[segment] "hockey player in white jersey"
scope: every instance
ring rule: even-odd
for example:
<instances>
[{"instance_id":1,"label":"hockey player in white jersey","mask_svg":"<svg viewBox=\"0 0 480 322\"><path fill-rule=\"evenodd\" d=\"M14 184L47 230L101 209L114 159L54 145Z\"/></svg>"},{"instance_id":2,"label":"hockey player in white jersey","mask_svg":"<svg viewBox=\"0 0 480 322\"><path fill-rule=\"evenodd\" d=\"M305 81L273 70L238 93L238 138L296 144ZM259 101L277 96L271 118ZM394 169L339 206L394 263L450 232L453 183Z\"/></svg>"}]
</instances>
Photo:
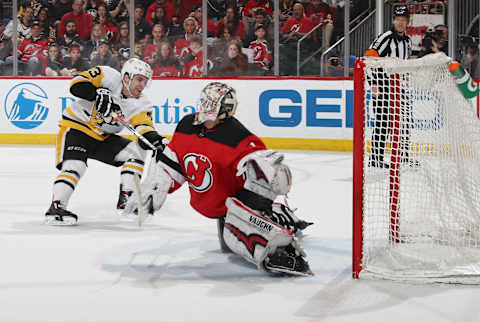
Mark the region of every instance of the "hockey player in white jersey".
<instances>
[{"instance_id":1,"label":"hockey player in white jersey","mask_svg":"<svg viewBox=\"0 0 480 322\"><path fill-rule=\"evenodd\" d=\"M121 167L119 199L117 205L118 212L123 215L126 198L132 193L135 184L134 176L142 176L147 147L141 140L137 143L116 134L122 130L122 126L113 116L113 112L121 115L156 148L163 150L162 136L158 134L154 127L152 119L153 104L142 92L151 79L152 71L149 65L139 59L131 58L124 64L121 73L107 66L97 66L76 75L72 80L70 86L70 93L77 98L70 106L65 109L59 124L60 129L56 141L56 166L60 171L54 181L52 202L45 215L45 223L52 225L73 225L77 223L78 217L67 209L68 202L79 181L87 169L87 159L94 159L113 166Z\"/></svg>"}]
</instances>

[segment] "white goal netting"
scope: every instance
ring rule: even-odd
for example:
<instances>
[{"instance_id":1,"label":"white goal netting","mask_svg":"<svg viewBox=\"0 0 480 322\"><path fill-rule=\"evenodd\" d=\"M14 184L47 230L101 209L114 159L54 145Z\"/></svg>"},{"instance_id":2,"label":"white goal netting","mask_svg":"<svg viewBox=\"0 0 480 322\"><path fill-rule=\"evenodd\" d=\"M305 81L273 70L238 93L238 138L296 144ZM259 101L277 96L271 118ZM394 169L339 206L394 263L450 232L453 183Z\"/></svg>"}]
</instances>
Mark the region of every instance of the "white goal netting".
<instances>
[{"instance_id":1,"label":"white goal netting","mask_svg":"<svg viewBox=\"0 0 480 322\"><path fill-rule=\"evenodd\" d=\"M391 59L363 58L363 67L363 138L354 137L363 140L363 175L362 182L363 198L362 215L361 268L360 277L372 276L397 280L454 282L459 283L479 283L480 277L480 125L474 105L463 97L448 69L449 58L442 54L406 61Z\"/></svg>"}]
</instances>

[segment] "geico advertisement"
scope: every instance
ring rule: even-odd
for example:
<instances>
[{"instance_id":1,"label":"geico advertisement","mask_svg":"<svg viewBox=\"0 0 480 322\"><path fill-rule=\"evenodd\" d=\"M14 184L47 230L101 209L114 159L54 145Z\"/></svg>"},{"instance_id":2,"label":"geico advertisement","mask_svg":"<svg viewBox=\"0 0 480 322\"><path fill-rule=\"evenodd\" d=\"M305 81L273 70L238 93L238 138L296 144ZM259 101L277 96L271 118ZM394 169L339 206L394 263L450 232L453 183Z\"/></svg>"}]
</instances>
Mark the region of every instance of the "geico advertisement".
<instances>
[{"instance_id":1,"label":"geico advertisement","mask_svg":"<svg viewBox=\"0 0 480 322\"><path fill-rule=\"evenodd\" d=\"M353 80L313 80L281 79L255 80L226 79L221 81L227 83L236 89L239 103L236 116L252 131L262 137L299 138L351 139L353 123ZM0 133L27 133L55 134L58 130L58 121L61 117L61 111L76 99L68 91L70 79L0 79L0 100L1 104L0 119ZM144 92L154 104L154 121L160 133L168 135L173 133L176 125L183 116L195 112L200 91L208 83L215 80L209 79L154 80Z\"/></svg>"}]
</instances>

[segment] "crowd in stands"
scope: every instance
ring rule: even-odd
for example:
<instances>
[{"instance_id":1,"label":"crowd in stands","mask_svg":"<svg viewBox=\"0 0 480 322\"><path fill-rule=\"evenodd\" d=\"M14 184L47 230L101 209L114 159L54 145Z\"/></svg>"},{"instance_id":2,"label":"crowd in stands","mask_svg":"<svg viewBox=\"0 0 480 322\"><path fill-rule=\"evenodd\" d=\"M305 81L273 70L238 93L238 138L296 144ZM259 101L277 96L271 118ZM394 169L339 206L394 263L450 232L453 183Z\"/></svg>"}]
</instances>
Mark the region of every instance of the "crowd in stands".
<instances>
[{"instance_id":1,"label":"crowd in stands","mask_svg":"<svg viewBox=\"0 0 480 322\"><path fill-rule=\"evenodd\" d=\"M70 76L93 65L107 65L119 70L132 53L152 65L154 76L175 76L196 77L201 75L203 69L202 0L135 0L134 12L130 13L130 0L19 0L17 32L18 42L18 66L20 75ZM273 61L273 0L208 0L207 43L207 69L209 75L272 75ZM280 0L280 75L296 75L297 45L299 39L307 35L303 41L301 55L306 55L326 49L343 34L343 0ZM0 75L12 75L13 62L12 51L13 23L9 17L0 17ZM448 49L446 30L440 37L441 30L436 30L430 47L425 47L425 52ZM365 9L370 1L352 0L352 16ZM328 60L332 75L340 72L340 67L330 64L336 60ZM134 16L134 32L129 31L129 14ZM130 36L134 37L135 48L130 48ZM429 13L434 13L437 6L428 6ZM429 0L440 4L444 0ZM478 55L478 48L470 56Z\"/></svg>"},{"instance_id":2,"label":"crowd in stands","mask_svg":"<svg viewBox=\"0 0 480 322\"><path fill-rule=\"evenodd\" d=\"M131 0L19 0L17 32L19 75L69 76L78 71L97 64L106 64L119 70L130 54L130 33L128 20ZM207 28L208 38L208 73L214 75L268 75L272 73L273 57L272 47L273 39L273 3L269 0L209 0ZM135 25L134 35L135 39L134 54L150 64L156 76L199 76L202 71L202 11L201 0L136 0L133 14ZM296 64L296 42L304 35L320 24L316 31L311 33L305 41L305 51L328 47L332 37L334 22L339 19L338 1L332 0L280 0L281 54L285 66L284 75L293 74L292 66ZM9 17L0 17L0 75L11 75L13 66L12 45L13 23Z\"/></svg>"}]
</instances>

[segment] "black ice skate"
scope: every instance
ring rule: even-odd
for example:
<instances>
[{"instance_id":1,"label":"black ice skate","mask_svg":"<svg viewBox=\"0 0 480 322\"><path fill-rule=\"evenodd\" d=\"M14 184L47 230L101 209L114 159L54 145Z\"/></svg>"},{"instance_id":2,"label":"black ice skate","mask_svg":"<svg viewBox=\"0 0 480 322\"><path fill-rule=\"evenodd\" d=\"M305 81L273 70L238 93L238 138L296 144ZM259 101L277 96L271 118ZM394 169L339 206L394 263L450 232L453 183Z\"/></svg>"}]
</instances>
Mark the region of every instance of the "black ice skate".
<instances>
[{"instance_id":1,"label":"black ice skate","mask_svg":"<svg viewBox=\"0 0 480 322\"><path fill-rule=\"evenodd\" d=\"M45 224L55 226L61 226L76 225L78 220L78 216L67 210L61 205L60 201L56 200L52 202L50 207L47 211L45 215Z\"/></svg>"},{"instance_id":2,"label":"black ice skate","mask_svg":"<svg viewBox=\"0 0 480 322\"><path fill-rule=\"evenodd\" d=\"M133 193L133 191L126 191L122 189L122 185L120 185L120 190L117 204L116 209L117 207L117 213L121 216L136 215L137 210L135 209L134 213L127 210L126 211L126 206L128 201L130 197Z\"/></svg>"},{"instance_id":3,"label":"black ice skate","mask_svg":"<svg viewBox=\"0 0 480 322\"><path fill-rule=\"evenodd\" d=\"M269 271L275 273L284 273L292 275L308 276L312 276L313 274L309 267L308 263L295 249L292 245L289 245L285 247L278 247L275 253L267 257L264 264L265 268Z\"/></svg>"}]
</instances>

